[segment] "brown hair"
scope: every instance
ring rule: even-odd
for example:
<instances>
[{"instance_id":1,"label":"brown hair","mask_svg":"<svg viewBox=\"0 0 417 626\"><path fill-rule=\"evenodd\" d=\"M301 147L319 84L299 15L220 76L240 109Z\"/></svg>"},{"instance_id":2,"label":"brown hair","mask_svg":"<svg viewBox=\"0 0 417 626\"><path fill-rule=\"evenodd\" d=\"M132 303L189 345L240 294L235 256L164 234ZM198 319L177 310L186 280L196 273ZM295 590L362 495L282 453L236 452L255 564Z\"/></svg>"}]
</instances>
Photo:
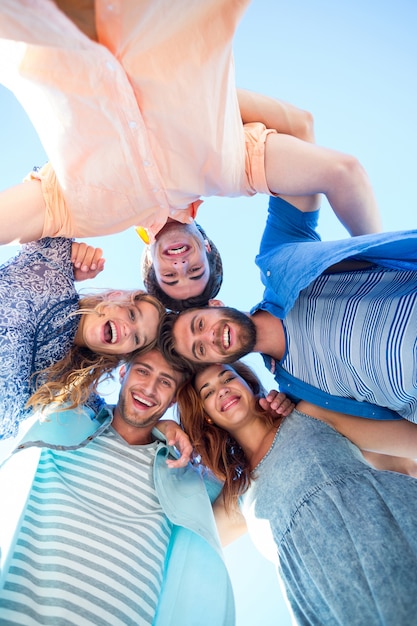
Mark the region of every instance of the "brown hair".
<instances>
[{"instance_id":1,"label":"brown hair","mask_svg":"<svg viewBox=\"0 0 417 626\"><path fill-rule=\"evenodd\" d=\"M227 431L213 423L208 422L201 398L195 388L195 375L190 381L181 387L177 395L177 410L184 429L190 438L196 452L201 458L201 462L213 472L220 480L224 481L223 496L226 509L229 509L237 504L238 497L248 489L251 481L251 470L248 460L239 444ZM255 412L263 420L272 425L276 419L260 407L258 400L265 395L265 391L259 379L250 367L239 360L229 365L250 387L256 399Z\"/></svg>"},{"instance_id":2,"label":"brown hair","mask_svg":"<svg viewBox=\"0 0 417 626\"><path fill-rule=\"evenodd\" d=\"M178 353L175 347L175 341L173 333L173 329L180 314L176 312L169 312L164 315L160 324L157 343L160 350L166 360L175 368L188 370L191 373L197 373L206 367L206 364L201 364L190 361Z\"/></svg>"},{"instance_id":3,"label":"brown hair","mask_svg":"<svg viewBox=\"0 0 417 626\"><path fill-rule=\"evenodd\" d=\"M74 408L86 402L91 393L96 392L99 382L111 378L113 372L122 362L128 358L127 354L114 355L104 354L98 354L85 347L76 346L74 343L68 353L60 360L34 375L34 379L36 390L28 401L27 406L38 410L51 403L66 404L62 409ZM81 299L79 303L79 309L72 315L100 314L103 308L110 300L110 296L115 291L106 291L98 294L89 295ZM163 305L154 297L141 290L121 292L120 300L111 299L111 303L121 306L128 306L138 301L143 300L152 304L156 307L161 320L165 312ZM135 354L152 349L156 344L156 338L152 343L135 352Z\"/></svg>"},{"instance_id":4,"label":"brown hair","mask_svg":"<svg viewBox=\"0 0 417 626\"><path fill-rule=\"evenodd\" d=\"M215 297L219 293L223 278L223 270L221 257L216 245L206 235L202 227L196 224L196 226L205 240L209 243L210 248L210 252L206 252L209 264L210 274L206 287L200 295L194 296L187 299L176 299L167 295L160 286L157 280L152 259L149 251L149 247L146 248L142 259L142 278L145 286L148 292L157 298L169 309L173 311L182 311L186 309L206 306L209 300Z\"/></svg>"}]
</instances>

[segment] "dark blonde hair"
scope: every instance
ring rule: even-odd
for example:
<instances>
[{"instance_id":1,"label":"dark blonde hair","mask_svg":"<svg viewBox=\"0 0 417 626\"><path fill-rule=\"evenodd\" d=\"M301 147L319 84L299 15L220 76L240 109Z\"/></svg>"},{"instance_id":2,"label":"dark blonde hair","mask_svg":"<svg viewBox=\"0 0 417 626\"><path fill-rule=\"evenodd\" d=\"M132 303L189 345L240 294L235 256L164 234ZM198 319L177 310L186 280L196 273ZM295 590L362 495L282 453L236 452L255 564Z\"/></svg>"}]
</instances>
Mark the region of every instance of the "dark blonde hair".
<instances>
[{"instance_id":1,"label":"dark blonde hair","mask_svg":"<svg viewBox=\"0 0 417 626\"><path fill-rule=\"evenodd\" d=\"M66 404L63 409L74 408L86 402L91 393L96 392L99 382L111 378L114 371L130 354L111 355L107 354L98 354L85 347L76 346L74 343L68 353L60 360L34 375L34 385L36 390L26 405L35 409L40 409L52 403ZM79 309L71 315L101 314L103 307L109 303L125 307L130 306L141 300L148 302L155 306L159 314L160 322L165 312L165 308L156 298L141 290L122 291L119 299L114 299L114 291L108 291L83 297L79 303ZM156 337L153 342L135 352L135 354L152 349L156 344Z\"/></svg>"},{"instance_id":2,"label":"dark blonde hair","mask_svg":"<svg viewBox=\"0 0 417 626\"><path fill-rule=\"evenodd\" d=\"M191 380L180 388L177 395L177 410L184 430L189 436L196 453L201 456L201 462L213 472L220 480L224 481L223 496L226 509L236 506L238 497L248 489L251 481L251 470L248 460L239 444L227 431L213 423L207 421L208 416L203 407L203 402L195 387L196 373ZM255 414L267 423L272 425L277 418L273 417L259 405L258 399L266 395L265 390L253 370L240 360L228 365L250 386L255 398Z\"/></svg>"}]
</instances>

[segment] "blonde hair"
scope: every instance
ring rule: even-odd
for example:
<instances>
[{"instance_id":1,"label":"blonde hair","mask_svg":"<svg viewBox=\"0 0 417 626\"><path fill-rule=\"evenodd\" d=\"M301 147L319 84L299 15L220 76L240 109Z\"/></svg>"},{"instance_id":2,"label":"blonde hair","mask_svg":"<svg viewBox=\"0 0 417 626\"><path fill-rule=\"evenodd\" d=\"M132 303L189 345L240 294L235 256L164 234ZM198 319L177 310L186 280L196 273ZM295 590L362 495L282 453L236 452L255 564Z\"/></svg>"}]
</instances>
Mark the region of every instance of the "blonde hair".
<instances>
[{"instance_id":1,"label":"blonde hair","mask_svg":"<svg viewBox=\"0 0 417 626\"><path fill-rule=\"evenodd\" d=\"M201 462L213 472L224 484L222 493L225 506L227 510L237 505L238 497L248 489L251 481L251 469L248 460L239 444L227 431L208 420L209 416L205 412L202 399L195 388L195 374L192 379L181 387L177 394L177 410L184 430L189 436L196 453L201 456ZM260 406L258 400L265 395L265 391L260 381L254 372L244 362L238 361L228 365L250 386L255 398L255 414L267 423L272 425L276 419Z\"/></svg>"},{"instance_id":2,"label":"blonde hair","mask_svg":"<svg viewBox=\"0 0 417 626\"><path fill-rule=\"evenodd\" d=\"M107 354L98 354L85 347L76 346L74 343L68 353L60 360L34 375L34 383L37 388L26 405L35 409L40 409L52 403L66 403L65 409L74 408L86 402L89 396L96 391L99 382L111 378L114 371L130 354L111 355ZM114 299L114 291L107 291L100 293L87 295L80 300L78 310L71 315L101 314L102 310L109 302L119 306L128 307L137 302L142 300L153 304L157 310L161 321L166 309L156 298L141 290L134 291L120 291L120 299ZM153 342L136 351L135 355L154 347L156 343L156 337Z\"/></svg>"}]
</instances>

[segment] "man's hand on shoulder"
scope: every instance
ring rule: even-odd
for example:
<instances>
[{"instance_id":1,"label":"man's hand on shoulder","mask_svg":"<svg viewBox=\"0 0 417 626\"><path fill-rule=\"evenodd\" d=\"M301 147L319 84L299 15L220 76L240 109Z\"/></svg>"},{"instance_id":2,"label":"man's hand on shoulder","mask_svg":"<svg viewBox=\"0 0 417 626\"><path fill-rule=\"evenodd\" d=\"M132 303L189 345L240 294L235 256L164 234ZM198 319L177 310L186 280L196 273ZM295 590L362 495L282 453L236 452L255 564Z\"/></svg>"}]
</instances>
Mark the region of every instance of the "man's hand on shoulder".
<instances>
[{"instance_id":1,"label":"man's hand on shoulder","mask_svg":"<svg viewBox=\"0 0 417 626\"><path fill-rule=\"evenodd\" d=\"M173 468L185 467L191 460L193 455L193 448L187 434L185 433L177 422L173 420L160 420L156 426L164 435L167 441L167 444L176 448L180 454L180 457L176 460L168 459L167 462L168 467Z\"/></svg>"}]
</instances>

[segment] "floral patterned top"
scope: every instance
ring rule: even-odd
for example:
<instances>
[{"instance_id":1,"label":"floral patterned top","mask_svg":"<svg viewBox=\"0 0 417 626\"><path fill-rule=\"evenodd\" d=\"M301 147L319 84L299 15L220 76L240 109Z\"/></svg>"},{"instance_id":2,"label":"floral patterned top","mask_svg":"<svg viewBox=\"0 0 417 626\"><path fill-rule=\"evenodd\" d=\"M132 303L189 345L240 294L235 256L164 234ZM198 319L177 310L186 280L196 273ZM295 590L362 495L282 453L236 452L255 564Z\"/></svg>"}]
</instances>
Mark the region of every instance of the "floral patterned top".
<instances>
[{"instance_id":1,"label":"floral patterned top","mask_svg":"<svg viewBox=\"0 0 417 626\"><path fill-rule=\"evenodd\" d=\"M71 258L71 239L61 238L44 238L39 241L24 245L18 254L0 267L0 349L2 369L0 380L0 439L16 435L19 423L29 415L29 410L24 406L34 390L32 375L62 358L72 345L79 321L78 316L69 316L78 309L79 296L75 288Z\"/></svg>"}]
</instances>

